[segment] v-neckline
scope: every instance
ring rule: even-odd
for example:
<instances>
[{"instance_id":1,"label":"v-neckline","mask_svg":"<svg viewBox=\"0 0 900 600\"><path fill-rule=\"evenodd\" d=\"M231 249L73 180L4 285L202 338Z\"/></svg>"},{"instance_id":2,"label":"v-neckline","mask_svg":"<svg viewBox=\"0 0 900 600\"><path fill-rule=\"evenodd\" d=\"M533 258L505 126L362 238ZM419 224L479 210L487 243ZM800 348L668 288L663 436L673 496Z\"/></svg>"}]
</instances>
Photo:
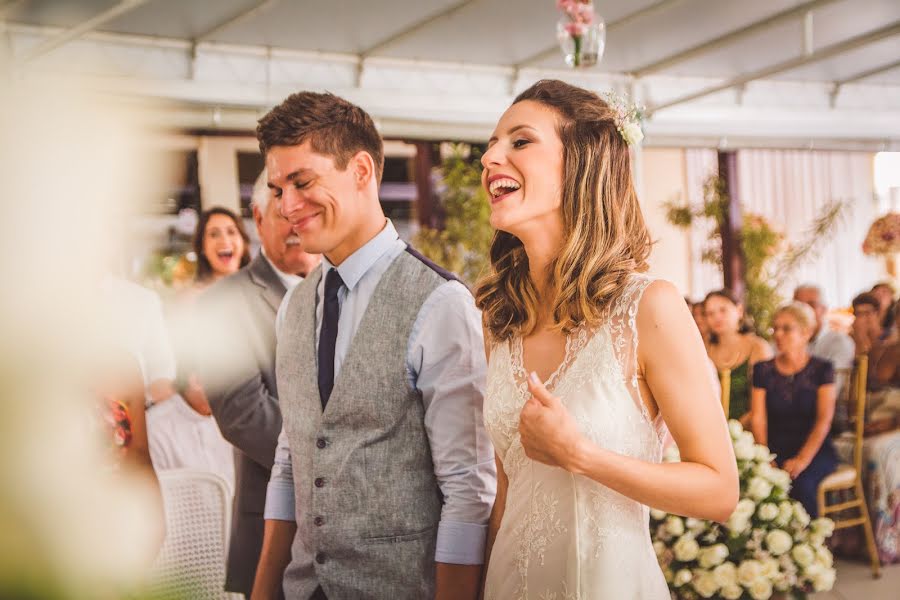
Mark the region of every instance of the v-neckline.
<instances>
[{"instance_id":1,"label":"v-neckline","mask_svg":"<svg viewBox=\"0 0 900 600\"><path fill-rule=\"evenodd\" d=\"M564 355L561 362L543 383L544 387L553 394L577 357L577 351L583 349L590 337L586 327L580 326L566 335ZM524 336L518 335L511 340L512 347L511 358L513 378L518 387L523 393L528 391L528 373L525 368L524 353ZM578 341L584 341L580 348L575 349Z\"/></svg>"}]
</instances>

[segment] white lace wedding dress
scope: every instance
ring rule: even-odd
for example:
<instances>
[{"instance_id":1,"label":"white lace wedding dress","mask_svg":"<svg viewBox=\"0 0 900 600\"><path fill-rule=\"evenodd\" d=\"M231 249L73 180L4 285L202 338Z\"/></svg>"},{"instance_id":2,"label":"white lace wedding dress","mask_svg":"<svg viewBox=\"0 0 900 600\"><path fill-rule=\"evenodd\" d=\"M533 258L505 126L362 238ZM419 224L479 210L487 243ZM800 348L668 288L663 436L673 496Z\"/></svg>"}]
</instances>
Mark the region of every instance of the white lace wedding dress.
<instances>
[{"instance_id":1,"label":"white lace wedding dress","mask_svg":"<svg viewBox=\"0 0 900 600\"><path fill-rule=\"evenodd\" d=\"M509 480L505 510L490 558L485 591L486 600L622 600L669 599L669 593L650 541L648 508L592 480L526 458L518 432L519 414L529 395L523 363L521 337L495 345L490 356L484 412L486 426ZM640 297L652 280L645 275L632 275L605 324L591 331L582 328L568 335L564 361L547 382L548 390L563 401L585 435L597 444L616 453L659 463L664 425L661 418L651 420L640 396L636 359L637 340L636 317Z\"/></svg>"}]
</instances>

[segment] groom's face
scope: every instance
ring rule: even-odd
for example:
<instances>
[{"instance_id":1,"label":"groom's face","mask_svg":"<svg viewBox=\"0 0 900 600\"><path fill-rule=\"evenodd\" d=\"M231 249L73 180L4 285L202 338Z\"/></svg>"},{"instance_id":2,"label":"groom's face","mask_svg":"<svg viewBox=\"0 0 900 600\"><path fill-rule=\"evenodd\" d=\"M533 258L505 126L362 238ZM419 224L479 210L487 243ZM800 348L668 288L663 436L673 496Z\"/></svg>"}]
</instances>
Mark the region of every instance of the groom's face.
<instances>
[{"instance_id":1,"label":"groom's face","mask_svg":"<svg viewBox=\"0 0 900 600\"><path fill-rule=\"evenodd\" d=\"M353 159L343 171L337 168L332 157L312 151L309 142L294 146L274 146L269 149L266 156L266 165L268 173L268 185L273 193L273 201L278 202L281 212L290 223L293 230L299 237L303 250L308 253L325 254L337 247L355 230L361 217L360 204L360 187L352 169Z\"/></svg>"}]
</instances>

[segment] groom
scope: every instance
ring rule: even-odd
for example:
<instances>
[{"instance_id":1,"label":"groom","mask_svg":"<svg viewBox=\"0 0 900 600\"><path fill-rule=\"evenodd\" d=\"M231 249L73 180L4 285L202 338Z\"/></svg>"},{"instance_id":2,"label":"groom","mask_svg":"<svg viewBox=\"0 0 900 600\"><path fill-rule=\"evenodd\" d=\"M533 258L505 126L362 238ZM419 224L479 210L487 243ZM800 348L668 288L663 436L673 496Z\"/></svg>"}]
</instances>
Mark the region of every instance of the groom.
<instances>
[{"instance_id":1,"label":"groom","mask_svg":"<svg viewBox=\"0 0 900 600\"><path fill-rule=\"evenodd\" d=\"M282 583L288 600L314 598L475 598L478 592L487 523L495 492L496 476L492 448L482 424L482 395L486 371L479 314L467 289L453 275L437 267L403 242L381 209L378 193L383 167L383 143L368 113L333 94L295 93L260 120L257 133L268 171L268 185L307 252L323 253L322 266L285 296L277 320L276 373L284 424L266 500L265 540L252 598L272 598Z\"/></svg>"}]
</instances>

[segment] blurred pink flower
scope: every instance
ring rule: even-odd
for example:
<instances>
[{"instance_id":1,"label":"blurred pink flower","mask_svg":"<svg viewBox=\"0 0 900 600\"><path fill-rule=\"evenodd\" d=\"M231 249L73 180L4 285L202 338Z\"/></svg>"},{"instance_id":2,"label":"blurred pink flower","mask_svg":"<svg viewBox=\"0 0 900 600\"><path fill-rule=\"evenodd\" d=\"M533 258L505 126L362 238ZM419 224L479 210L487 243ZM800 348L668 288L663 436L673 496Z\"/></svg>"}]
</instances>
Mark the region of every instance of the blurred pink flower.
<instances>
[{"instance_id":1,"label":"blurred pink flower","mask_svg":"<svg viewBox=\"0 0 900 600\"><path fill-rule=\"evenodd\" d=\"M574 37L583 35L586 28L584 24L576 22L570 22L565 25L565 30L570 35Z\"/></svg>"}]
</instances>

